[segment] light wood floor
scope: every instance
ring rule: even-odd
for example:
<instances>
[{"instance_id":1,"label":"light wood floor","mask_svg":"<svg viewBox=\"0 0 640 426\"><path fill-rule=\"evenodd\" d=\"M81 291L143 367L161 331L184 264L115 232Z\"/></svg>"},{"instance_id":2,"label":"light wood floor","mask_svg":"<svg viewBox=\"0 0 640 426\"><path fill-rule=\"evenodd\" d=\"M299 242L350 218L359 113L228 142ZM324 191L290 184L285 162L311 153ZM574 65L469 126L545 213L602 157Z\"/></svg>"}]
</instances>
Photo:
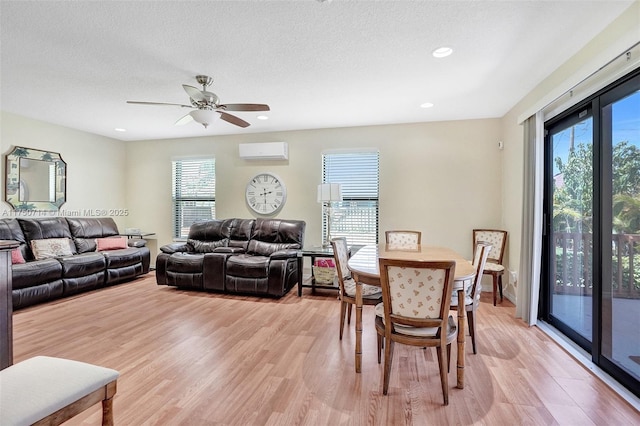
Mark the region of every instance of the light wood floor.
<instances>
[{"instance_id":1,"label":"light wood floor","mask_svg":"<svg viewBox=\"0 0 640 426\"><path fill-rule=\"evenodd\" d=\"M449 378L449 407L443 407L435 351L396 345L388 396L381 393L382 366L377 364L373 309L364 308L363 374L354 372L355 318L341 342L338 337L339 305L334 293L311 295L308 288L299 299L295 290L278 300L182 291L155 284L153 273L137 281L18 311L14 315L14 357L16 362L37 355L64 357L110 367L121 372L114 404L115 425L403 425L485 424L490 425L615 425L640 424L640 414L568 355L537 328L529 328L514 318L514 306L507 301L493 308L489 296L483 299L478 318L478 355L471 354L467 344L465 390L455 389L455 348ZM67 423L100 425L100 404Z\"/></svg>"}]
</instances>

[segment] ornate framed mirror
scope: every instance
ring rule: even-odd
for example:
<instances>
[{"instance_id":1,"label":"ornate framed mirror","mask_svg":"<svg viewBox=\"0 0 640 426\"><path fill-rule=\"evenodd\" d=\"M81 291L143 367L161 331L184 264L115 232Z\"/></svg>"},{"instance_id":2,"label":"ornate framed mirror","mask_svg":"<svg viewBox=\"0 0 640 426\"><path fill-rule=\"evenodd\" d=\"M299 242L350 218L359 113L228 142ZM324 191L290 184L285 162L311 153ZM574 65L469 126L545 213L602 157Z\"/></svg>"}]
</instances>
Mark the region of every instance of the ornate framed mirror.
<instances>
[{"instance_id":1,"label":"ornate framed mirror","mask_svg":"<svg viewBox=\"0 0 640 426\"><path fill-rule=\"evenodd\" d=\"M66 164L58 153L23 147L14 147L13 151L6 155L5 201L11 205L17 211L30 211L34 210L51 211L57 211L66 201Z\"/></svg>"}]
</instances>

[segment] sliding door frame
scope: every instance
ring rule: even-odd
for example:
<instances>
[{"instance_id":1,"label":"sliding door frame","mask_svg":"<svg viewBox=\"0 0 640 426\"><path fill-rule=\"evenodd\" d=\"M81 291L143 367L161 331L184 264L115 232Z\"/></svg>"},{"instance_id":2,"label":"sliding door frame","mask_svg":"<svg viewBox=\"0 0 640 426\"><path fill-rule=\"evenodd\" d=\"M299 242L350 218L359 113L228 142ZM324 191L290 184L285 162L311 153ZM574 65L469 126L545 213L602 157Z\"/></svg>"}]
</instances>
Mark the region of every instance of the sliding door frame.
<instances>
[{"instance_id":1,"label":"sliding door frame","mask_svg":"<svg viewBox=\"0 0 640 426\"><path fill-rule=\"evenodd\" d=\"M640 396L640 383L629 373L625 371L603 355L603 339L609 339L613 336L603 336L603 324L605 320L612 324L612 308L603 302L606 291L611 291L612 286L602 284L612 280L612 247L610 242L613 229L612 185L613 171L613 142L610 132L612 121L610 114L603 113L602 106L607 106L635 91L634 87L640 85L640 69L637 69L584 100L545 122L544 182L542 271L541 276L539 317L553 326L591 354L592 361L606 371L635 394ZM555 245L553 233L553 149L551 137L554 132L573 125L585 118L578 115L585 109L589 109L593 122L593 142L592 146L593 176L593 189L592 266L592 334L590 342L559 319L554 317L551 311L552 293L554 287L553 264L555 260Z\"/></svg>"}]
</instances>

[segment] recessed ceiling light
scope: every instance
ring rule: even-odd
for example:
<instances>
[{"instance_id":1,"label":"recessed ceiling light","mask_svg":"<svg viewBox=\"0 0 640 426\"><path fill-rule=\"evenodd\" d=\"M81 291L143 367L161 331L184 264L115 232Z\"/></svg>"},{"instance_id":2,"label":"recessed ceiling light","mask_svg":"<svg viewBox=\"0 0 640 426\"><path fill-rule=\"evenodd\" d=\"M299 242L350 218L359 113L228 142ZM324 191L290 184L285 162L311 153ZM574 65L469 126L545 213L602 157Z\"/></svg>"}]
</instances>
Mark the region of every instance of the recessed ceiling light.
<instances>
[{"instance_id":1,"label":"recessed ceiling light","mask_svg":"<svg viewBox=\"0 0 640 426\"><path fill-rule=\"evenodd\" d=\"M264 115L261 115L257 116L257 119L262 120L268 120L269 118L268 116Z\"/></svg>"},{"instance_id":2,"label":"recessed ceiling light","mask_svg":"<svg viewBox=\"0 0 640 426\"><path fill-rule=\"evenodd\" d=\"M423 108L430 108L434 106L434 104L429 102L428 102L421 104L420 107Z\"/></svg>"},{"instance_id":3,"label":"recessed ceiling light","mask_svg":"<svg viewBox=\"0 0 640 426\"><path fill-rule=\"evenodd\" d=\"M432 53L432 55L437 58L443 58L448 56L452 54L453 50L452 48L448 47L441 47L437 49L435 49Z\"/></svg>"},{"instance_id":4,"label":"recessed ceiling light","mask_svg":"<svg viewBox=\"0 0 640 426\"><path fill-rule=\"evenodd\" d=\"M122 128L115 128L114 130L118 132L126 132L126 129Z\"/></svg>"}]
</instances>

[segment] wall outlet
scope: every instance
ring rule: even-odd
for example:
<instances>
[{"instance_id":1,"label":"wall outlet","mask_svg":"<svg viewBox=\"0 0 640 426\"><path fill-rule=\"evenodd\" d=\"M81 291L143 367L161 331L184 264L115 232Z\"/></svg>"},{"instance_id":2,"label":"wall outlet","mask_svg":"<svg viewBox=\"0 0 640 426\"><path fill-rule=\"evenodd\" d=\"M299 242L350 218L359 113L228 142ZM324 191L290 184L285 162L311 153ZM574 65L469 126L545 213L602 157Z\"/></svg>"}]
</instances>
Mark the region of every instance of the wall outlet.
<instances>
[{"instance_id":1,"label":"wall outlet","mask_svg":"<svg viewBox=\"0 0 640 426\"><path fill-rule=\"evenodd\" d=\"M517 281L518 275L516 271L509 271L509 281L512 285L516 283Z\"/></svg>"}]
</instances>

